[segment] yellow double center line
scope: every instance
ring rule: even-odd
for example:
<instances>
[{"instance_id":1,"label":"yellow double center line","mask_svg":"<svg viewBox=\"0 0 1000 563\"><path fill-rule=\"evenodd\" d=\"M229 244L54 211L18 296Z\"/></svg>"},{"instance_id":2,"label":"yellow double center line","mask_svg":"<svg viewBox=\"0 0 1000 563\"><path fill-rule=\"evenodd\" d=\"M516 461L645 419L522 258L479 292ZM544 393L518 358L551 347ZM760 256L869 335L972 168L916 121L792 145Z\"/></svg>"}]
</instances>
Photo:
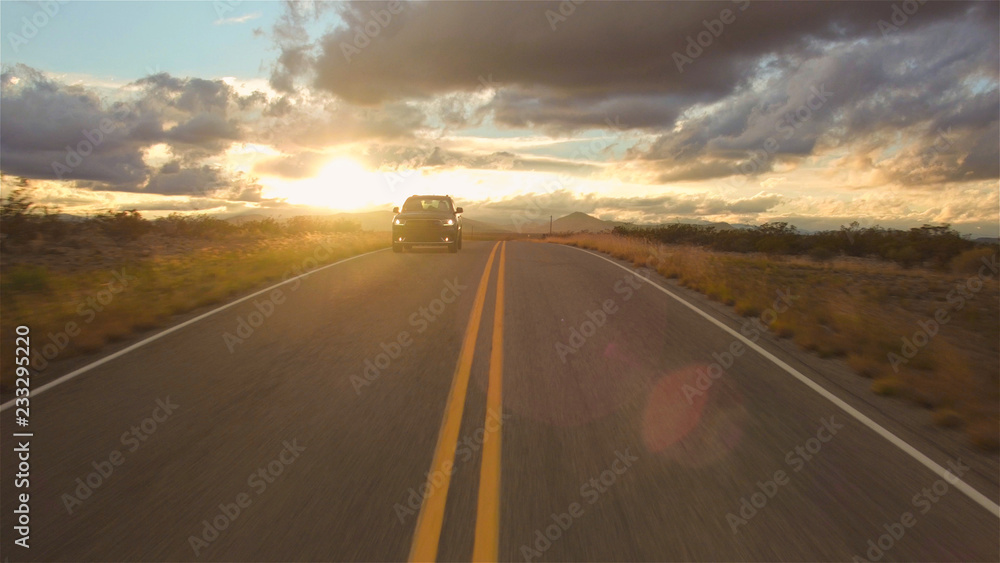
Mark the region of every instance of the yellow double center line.
<instances>
[{"instance_id":1,"label":"yellow double center line","mask_svg":"<svg viewBox=\"0 0 1000 563\"><path fill-rule=\"evenodd\" d=\"M503 311L504 299L505 243L497 243L492 249L479 284L450 390L426 488L429 492L422 501L409 558L412 562L430 562L436 560L447 499L476 344L487 292L489 279L497 248L501 248L499 263L487 396L486 421L490 421L491 412L499 419L496 432L484 431L484 438L476 520L473 561L496 561L498 554L500 463L502 415ZM443 482L436 488L431 478L437 475L444 475Z\"/></svg>"}]
</instances>

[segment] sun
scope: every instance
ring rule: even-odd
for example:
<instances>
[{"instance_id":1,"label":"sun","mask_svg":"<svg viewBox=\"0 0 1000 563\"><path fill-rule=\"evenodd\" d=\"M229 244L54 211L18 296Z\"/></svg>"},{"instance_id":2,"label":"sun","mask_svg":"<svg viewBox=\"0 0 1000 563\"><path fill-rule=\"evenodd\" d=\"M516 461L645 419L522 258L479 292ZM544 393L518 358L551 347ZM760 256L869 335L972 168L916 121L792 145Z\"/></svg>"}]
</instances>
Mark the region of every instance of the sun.
<instances>
[{"instance_id":1,"label":"sun","mask_svg":"<svg viewBox=\"0 0 1000 563\"><path fill-rule=\"evenodd\" d=\"M314 177L302 180L289 184L286 189L281 190L289 203L325 207L339 211L354 211L389 201L385 199L386 184L379 174L367 170L355 160L345 157L339 157L325 164Z\"/></svg>"}]
</instances>

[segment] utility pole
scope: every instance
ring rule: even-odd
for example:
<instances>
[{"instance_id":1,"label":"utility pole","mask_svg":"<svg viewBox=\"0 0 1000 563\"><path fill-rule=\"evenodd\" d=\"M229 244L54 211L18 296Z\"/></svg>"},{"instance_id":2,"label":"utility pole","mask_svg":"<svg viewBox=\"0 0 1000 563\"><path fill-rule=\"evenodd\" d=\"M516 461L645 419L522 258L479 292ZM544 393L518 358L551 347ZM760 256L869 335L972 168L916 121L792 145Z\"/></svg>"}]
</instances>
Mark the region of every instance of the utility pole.
<instances>
[{"instance_id":1,"label":"utility pole","mask_svg":"<svg viewBox=\"0 0 1000 563\"><path fill-rule=\"evenodd\" d=\"M550 215L550 228L549 233L550 237L552 235L552 231L553 217L554 216Z\"/></svg>"}]
</instances>

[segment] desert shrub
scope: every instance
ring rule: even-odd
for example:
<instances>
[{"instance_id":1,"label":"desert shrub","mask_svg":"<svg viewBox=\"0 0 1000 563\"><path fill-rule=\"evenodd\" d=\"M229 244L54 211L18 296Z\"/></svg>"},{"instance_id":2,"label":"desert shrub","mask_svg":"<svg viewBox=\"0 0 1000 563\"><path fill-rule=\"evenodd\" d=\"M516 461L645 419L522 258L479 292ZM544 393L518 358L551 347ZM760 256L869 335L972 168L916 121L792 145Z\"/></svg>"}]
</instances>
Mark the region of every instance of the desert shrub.
<instances>
[{"instance_id":1,"label":"desert shrub","mask_svg":"<svg viewBox=\"0 0 1000 563\"><path fill-rule=\"evenodd\" d=\"M361 223L343 218L329 218L300 216L289 219L286 223L286 228L290 234L297 234L310 232L333 233L356 232L361 230Z\"/></svg>"},{"instance_id":2,"label":"desert shrub","mask_svg":"<svg viewBox=\"0 0 1000 563\"><path fill-rule=\"evenodd\" d=\"M951 271L957 274L977 274L984 265L984 260L989 261L990 257L996 255L1000 250L1000 246L996 245L988 245L974 248L965 251L952 259L950 263L950 267Z\"/></svg>"},{"instance_id":3,"label":"desert shrub","mask_svg":"<svg viewBox=\"0 0 1000 563\"><path fill-rule=\"evenodd\" d=\"M808 251L808 256L817 261L826 261L836 256L836 253L830 248L826 246L815 246Z\"/></svg>"},{"instance_id":4,"label":"desert shrub","mask_svg":"<svg viewBox=\"0 0 1000 563\"><path fill-rule=\"evenodd\" d=\"M263 219L253 221L249 221L238 225L237 230L243 234L274 235L282 234L284 230L282 224L272 217L268 217Z\"/></svg>"},{"instance_id":5,"label":"desert shrub","mask_svg":"<svg viewBox=\"0 0 1000 563\"><path fill-rule=\"evenodd\" d=\"M50 276L48 271L45 267L32 265L17 265L4 272L3 281L3 290L6 292L39 292L48 290L50 287Z\"/></svg>"},{"instance_id":6,"label":"desert shrub","mask_svg":"<svg viewBox=\"0 0 1000 563\"><path fill-rule=\"evenodd\" d=\"M5 241L16 241L20 242L32 239L39 234L46 234L52 238L61 238L65 232L64 226L57 216L58 208L38 205L34 201L32 189L27 180L22 178L17 187L8 196L0 208L0 233L5 234Z\"/></svg>"},{"instance_id":7,"label":"desert shrub","mask_svg":"<svg viewBox=\"0 0 1000 563\"><path fill-rule=\"evenodd\" d=\"M919 263L921 256L919 252L912 246L906 246L901 248L894 248L888 251L884 257L898 263L905 268L909 268Z\"/></svg>"},{"instance_id":8,"label":"desert shrub","mask_svg":"<svg viewBox=\"0 0 1000 563\"><path fill-rule=\"evenodd\" d=\"M204 214L190 215L182 215L178 213L173 213L165 217L159 218L154 221L154 228L159 232L167 236L197 238L214 238L227 235L236 231L236 226L224 220Z\"/></svg>"},{"instance_id":9,"label":"desert shrub","mask_svg":"<svg viewBox=\"0 0 1000 563\"><path fill-rule=\"evenodd\" d=\"M783 222L774 222L747 229L718 229L714 227L688 224L675 224L653 227L619 226L612 233L625 237L642 239L649 242L703 246L718 251L743 253L758 252L773 255L806 255L817 260L827 260L839 255L876 258L896 262L905 267L911 267L923 264L942 270L948 269L954 258L976 245L946 225L937 226L927 225L905 231L882 228L878 226L863 228L856 222L839 230L806 234Z\"/></svg>"},{"instance_id":10,"label":"desert shrub","mask_svg":"<svg viewBox=\"0 0 1000 563\"><path fill-rule=\"evenodd\" d=\"M118 212L108 211L91 219L96 222L108 237L116 241L125 242L134 240L147 233L152 227L151 223L143 218L136 209Z\"/></svg>"},{"instance_id":11,"label":"desert shrub","mask_svg":"<svg viewBox=\"0 0 1000 563\"><path fill-rule=\"evenodd\" d=\"M34 205L29 192L23 188L17 188L10 194L0 209L0 231L7 235L9 239L24 238L31 226L31 209Z\"/></svg>"}]
</instances>

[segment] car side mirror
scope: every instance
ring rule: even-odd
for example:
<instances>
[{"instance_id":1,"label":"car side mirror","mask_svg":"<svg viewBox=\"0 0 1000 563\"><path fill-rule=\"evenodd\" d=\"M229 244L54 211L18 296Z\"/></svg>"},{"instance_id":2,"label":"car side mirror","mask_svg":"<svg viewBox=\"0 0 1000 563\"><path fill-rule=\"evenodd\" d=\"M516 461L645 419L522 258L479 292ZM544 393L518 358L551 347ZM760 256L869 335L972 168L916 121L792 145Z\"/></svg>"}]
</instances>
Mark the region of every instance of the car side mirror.
<instances>
[{"instance_id":1,"label":"car side mirror","mask_svg":"<svg viewBox=\"0 0 1000 563\"><path fill-rule=\"evenodd\" d=\"M400 213L399 212L399 207L397 206L395 207L393 207L392 212L396 214Z\"/></svg>"},{"instance_id":2,"label":"car side mirror","mask_svg":"<svg viewBox=\"0 0 1000 563\"><path fill-rule=\"evenodd\" d=\"M461 207L457 207L456 209L456 213L460 214L463 213L463 208Z\"/></svg>"}]
</instances>

